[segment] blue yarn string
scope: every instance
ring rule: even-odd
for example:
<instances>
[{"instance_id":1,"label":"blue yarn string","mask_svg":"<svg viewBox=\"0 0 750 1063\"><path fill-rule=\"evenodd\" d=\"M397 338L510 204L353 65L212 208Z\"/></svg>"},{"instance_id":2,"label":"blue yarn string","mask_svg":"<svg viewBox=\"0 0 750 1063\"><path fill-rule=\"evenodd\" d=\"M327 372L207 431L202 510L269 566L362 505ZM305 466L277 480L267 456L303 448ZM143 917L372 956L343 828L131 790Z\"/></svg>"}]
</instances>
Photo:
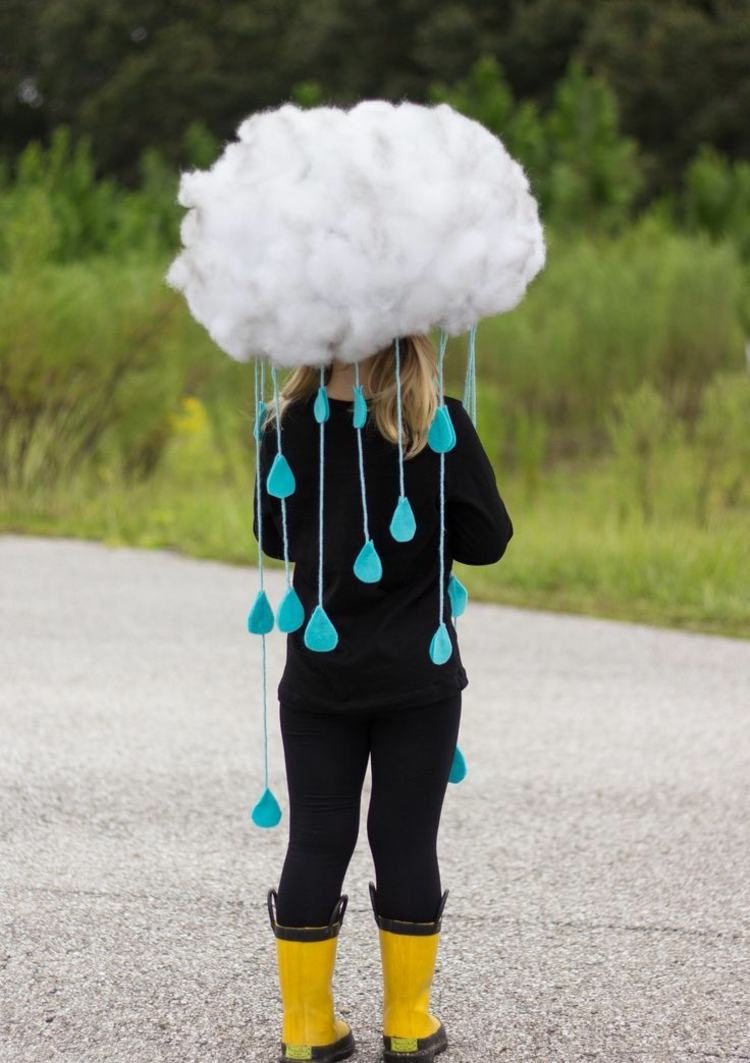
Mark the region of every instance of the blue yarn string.
<instances>
[{"instance_id":1,"label":"blue yarn string","mask_svg":"<svg viewBox=\"0 0 750 1063\"><path fill-rule=\"evenodd\" d=\"M469 414L474 425L476 426L477 415L476 410L476 326L473 326L469 333L466 372L464 387L463 405Z\"/></svg>"},{"instance_id":2,"label":"blue yarn string","mask_svg":"<svg viewBox=\"0 0 750 1063\"><path fill-rule=\"evenodd\" d=\"M401 384L400 359L400 341L398 335L395 339L395 367L397 402L398 440L399 462L399 496L404 497L403 440L402 407Z\"/></svg>"},{"instance_id":3,"label":"blue yarn string","mask_svg":"<svg viewBox=\"0 0 750 1063\"><path fill-rule=\"evenodd\" d=\"M445 506L445 454L441 450L440 455L440 530L439 553L439 623L442 624L444 617L444 556L445 522L444 516Z\"/></svg>"},{"instance_id":4,"label":"blue yarn string","mask_svg":"<svg viewBox=\"0 0 750 1063\"><path fill-rule=\"evenodd\" d=\"M261 634L262 656L262 701L264 733L264 787L268 789L269 781L268 733L268 709L267 686L267 664L266 641L266 634Z\"/></svg>"},{"instance_id":5,"label":"blue yarn string","mask_svg":"<svg viewBox=\"0 0 750 1063\"><path fill-rule=\"evenodd\" d=\"M272 365L271 370L273 385L273 396L275 408L275 412L277 447L277 453L282 454L280 396L278 382L278 372L276 367ZM286 582L288 588L290 585L290 570L288 542L286 498L282 497L281 502L283 548Z\"/></svg>"},{"instance_id":6,"label":"blue yarn string","mask_svg":"<svg viewBox=\"0 0 750 1063\"><path fill-rule=\"evenodd\" d=\"M439 478L439 523L440 527L439 544L439 624L443 624L444 616L444 552L445 530L445 455L441 450L440 455ZM438 355L438 397L440 406L444 406L444 360L447 343L447 333L441 328Z\"/></svg>"},{"instance_id":7,"label":"blue yarn string","mask_svg":"<svg viewBox=\"0 0 750 1063\"><path fill-rule=\"evenodd\" d=\"M322 418L319 424L320 430L319 465L319 519L318 524L319 546L318 579L318 601L322 608L323 598L323 503L324 481L324 422ZM321 365L320 372L320 386L325 387L325 367Z\"/></svg>"},{"instance_id":8,"label":"blue yarn string","mask_svg":"<svg viewBox=\"0 0 750 1063\"><path fill-rule=\"evenodd\" d=\"M365 543L369 541L369 532L367 510L365 481L362 439L362 430L359 426L356 430L357 436L359 475L363 516L363 527ZM356 361L354 364L355 386L359 387L360 382L359 365Z\"/></svg>"},{"instance_id":9,"label":"blue yarn string","mask_svg":"<svg viewBox=\"0 0 750 1063\"><path fill-rule=\"evenodd\" d=\"M440 407L444 405L444 388L443 367L444 359L447 343L447 334L441 328L440 333L438 356L438 398Z\"/></svg>"},{"instance_id":10,"label":"blue yarn string","mask_svg":"<svg viewBox=\"0 0 750 1063\"><path fill-rule=\"evenodd\" d=\"M256 501L258 533L258 563L260 590L264 590L264 572L263 565L262 532L261 476L260 459L260 426L258 413L259 403L262 399L262 387L258 362L254 359L254 392L255 430L254 434L255 444L256 472Z\"/></svg>"},{"instance_id":11,"label":"blue yarn string","mask_svg":"<svg viewBox=\"0 0 750 1063\"><path fill-rule=\"evenodd\" d=\"M254 360L254 406L255 412L256 480L258 524L258 562L260 585L261 592L264 588L262 537L261 479L260 466L260 426L258 413L260 401L263 401L265 376L263 365ZM261 660L261 683L264 735L264 787L268 789L269 777L268 740L268 710L267 687L266 635L262 633L261 638L262 653Z\"/></svg>"}]
</instances>

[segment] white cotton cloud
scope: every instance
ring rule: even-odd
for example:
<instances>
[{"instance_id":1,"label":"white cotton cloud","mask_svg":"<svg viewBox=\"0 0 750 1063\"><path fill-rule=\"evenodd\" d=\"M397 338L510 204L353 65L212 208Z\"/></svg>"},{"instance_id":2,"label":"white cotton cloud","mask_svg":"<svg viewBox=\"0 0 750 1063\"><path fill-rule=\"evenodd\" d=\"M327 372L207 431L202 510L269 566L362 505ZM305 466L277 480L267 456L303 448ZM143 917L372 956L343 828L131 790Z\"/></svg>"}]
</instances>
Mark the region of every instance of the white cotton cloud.
<instances>
[{"instance_id":1,"label":"white cotton cloud","mask_svg":"<svg viewBox=\"0 0 750 1063\"><path fill-rule=\"evenodd\" d=\"M523 168L489 130L445 104L433 106L370 99L347 109L324 107L303 109L291 104L253 114L238 126L237 137L207 171L195 170L181 174L178 199L187 210L181 225L182 249L164 277L170 286L183 292L193 315L221 348L240 362L259 355L282 367L363 359L396 337L441 327L450 335L462 334L485 317L515 308L545 261L545 244L537 206Z\"/></svg>"}]
</instances>

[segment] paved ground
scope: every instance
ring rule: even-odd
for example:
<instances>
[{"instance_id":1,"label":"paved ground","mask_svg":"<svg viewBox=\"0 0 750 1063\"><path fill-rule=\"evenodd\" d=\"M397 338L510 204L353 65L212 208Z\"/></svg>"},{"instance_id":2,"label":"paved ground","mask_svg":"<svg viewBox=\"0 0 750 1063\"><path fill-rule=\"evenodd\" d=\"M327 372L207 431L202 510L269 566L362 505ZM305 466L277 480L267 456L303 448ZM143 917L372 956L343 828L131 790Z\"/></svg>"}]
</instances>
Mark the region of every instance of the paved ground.
<instances>
[{"instance_id":1,"label":"paved ground","mask_svg":"<svg viewBox=\"0 0 750 1063\"><path fill-rule=\"evenodd\" d=\"M287 806L275 699L270 713L272 783L285 809L281 826L269 832L252 827L247 812L260 792L262 719L257 698L258 647L243 628L256 573L213 563L95 545L7 537L0 547L0 1061L21 1063L63 1059L83 1063L248 1063L274 1060L280 1020L273 939L264 902L284 858ZM449 888L433 1002L453 1042L445 1063L596 1060L605 1063L750 1059L750 644L601 621L472 604L459 629L469 675L460 742L470 771L463 783L448 788L440 839L443 884ZM351 900L339 944L336 1002L359 1038L361 1063L378 1059L379 956L366 887L371 869L364 824L345 886ZM272 693L283 657L283 636L271 638Z\"/></svg>"}]
</instances>

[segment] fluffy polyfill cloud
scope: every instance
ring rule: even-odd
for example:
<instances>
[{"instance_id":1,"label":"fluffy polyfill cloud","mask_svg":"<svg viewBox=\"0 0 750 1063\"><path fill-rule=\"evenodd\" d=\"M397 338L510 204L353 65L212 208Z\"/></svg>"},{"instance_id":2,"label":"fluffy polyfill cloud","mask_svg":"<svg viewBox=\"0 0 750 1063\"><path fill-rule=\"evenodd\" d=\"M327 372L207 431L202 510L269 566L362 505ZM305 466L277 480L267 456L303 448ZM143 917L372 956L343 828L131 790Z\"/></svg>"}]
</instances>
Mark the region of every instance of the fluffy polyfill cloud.
<instances>
[{"instance_id":1,"label":"fluffy polyfill cloud","mask_svg":"<svg viewBox=\"0 0 750 1063\"><path fill-rule=\"evenodd\" d=\"M241 362L258 355L282 366L361 360L400 336L441 327L450 335L462 334L482 318L515 308L546 259L543 231L525 172L494 134L444 103L436 106L368 99L348 109L325 107L303 109L291 104L253 114L238 125L237 136L209 169L181 173L178 200L187 210L181 225L183 249L168 268L166 283L184 293L192 313L223 351Z\"/></svg>"}]
</instances>

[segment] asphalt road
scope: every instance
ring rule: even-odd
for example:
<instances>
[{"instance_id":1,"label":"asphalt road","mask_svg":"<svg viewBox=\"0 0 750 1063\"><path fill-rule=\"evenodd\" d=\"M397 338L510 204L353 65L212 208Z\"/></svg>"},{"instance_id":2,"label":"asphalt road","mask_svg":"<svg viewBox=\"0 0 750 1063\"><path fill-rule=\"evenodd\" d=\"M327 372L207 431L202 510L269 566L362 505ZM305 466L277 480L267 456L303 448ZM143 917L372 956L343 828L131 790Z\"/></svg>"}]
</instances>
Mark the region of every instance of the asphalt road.
<instances>
[{"instance_id":1,"label":"asphalt road","mask_svg":"<svg viewBox=\"0 0 750 1063\"><path fill-rule=\"evenodd\" d=\"M283 658L283 635L270 637L270 766L284 816L278 829L260 831L248 819L262 781L258 643L244 629L257 578L254 570L93 544L10 537L0 539L0 1061L30 1063L62 1059L83 1063L248 1063L274 1060L281 1026L274 943L264 900L283 863L288 818L275 689ZM449 1031L448 1063L597 1060L606 1063L750 1059L750 642L472 603L458 628L469 677L460 739L469 775L447 793L439 842L443 885L449 889L432 1003ZM372 873L364 826L369 788L368 773L358 847L344 886L350 901L338 946L337 1009L353 1026L362 1063L378 1060L380 975L377 938L366 887ZM273 572L267 579L275 602L281 579Z\"/></svg>"}]
</instances>

